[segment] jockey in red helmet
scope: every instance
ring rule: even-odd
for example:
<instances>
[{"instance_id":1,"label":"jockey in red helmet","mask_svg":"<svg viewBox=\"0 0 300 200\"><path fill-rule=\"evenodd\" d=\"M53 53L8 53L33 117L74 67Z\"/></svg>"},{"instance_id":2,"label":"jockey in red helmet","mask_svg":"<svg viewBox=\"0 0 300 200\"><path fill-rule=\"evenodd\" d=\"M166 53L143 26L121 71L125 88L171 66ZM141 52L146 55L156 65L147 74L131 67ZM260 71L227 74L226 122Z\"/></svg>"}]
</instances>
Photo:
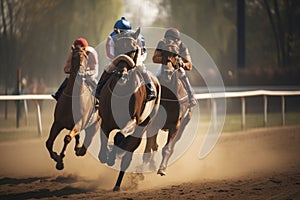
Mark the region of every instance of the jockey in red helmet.
<instances>
[{"instance_id":1,"label":"jockey in red helmet","mask_svg":"<svg viewBox=\"0 0 300 200\"><path fill-rule=\"evenodd\" d=\"M73 44L76 48L76 46L85 47L87 52L87 70L86 74L89 76L86 76L87 83L88 83L94 88L96 87L97 81L96 79L98 75L99 70L98 63L98 55L96 51L93 47L89 46L87 40L84 38L77 38L73 43ZM61 95L64 89L67 85L71 67L72 52L70 52L64 68L64 72L65 72L67 76L63 82L58 89L56 93L52 94L52 97L57 100Z\"/></svg>"}]
</instances>

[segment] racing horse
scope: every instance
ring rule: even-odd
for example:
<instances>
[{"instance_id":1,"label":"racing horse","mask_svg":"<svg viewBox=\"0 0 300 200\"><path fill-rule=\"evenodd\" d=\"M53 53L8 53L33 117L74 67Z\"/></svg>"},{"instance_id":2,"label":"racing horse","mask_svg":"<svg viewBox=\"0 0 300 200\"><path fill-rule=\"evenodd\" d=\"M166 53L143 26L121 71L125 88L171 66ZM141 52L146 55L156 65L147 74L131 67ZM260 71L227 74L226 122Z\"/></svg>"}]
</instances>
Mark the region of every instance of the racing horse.
<instances>
[{"instance_id":1,"label":"racing horse","mask_svg":"<svg viewBox=\"0 0 300 200\"><path fill-rule=\"evenodd\" d=\"M188 94L184 88L179 72L178 58L179 49L176 43L168 43L162 51L162 65L158 74L158 79L161 85L161 95L160 108L157 115L155 119L147 131L147 140L143 158L145 164L149 163L153 158L152 154L159 149L156 141L158 132L160 129L168 132L167 142L166 143L162 150L162 160L159 167L157 174L164 176L166 175L166 169L170 158L174 150L174 147L181 137L186 126L190 120L193 112L193 108L189 106Z\"/></svg>"},{"instance_id":2,"label":"racing horse","mask_svg":"<svg viewBox=\"0 0 300 200\"><path fill-rule=\"evenodd\" d=\"M100 133L101 147L98 155L100 162L105 163L112 167L115 163L116 157L121 158L121 162L120 171L115 185L112 191L119 191L123 177L131 162L133 156L133 152L137 149L141 142L143 134L155 116L158 110L160 98L160 85L157 79L154 75L151 75L152 84L152 88L154 88L157 98L150 101L146 101L146 87L144 81L138 68L139 63L141 64L139 59L141 55L141 49L139 45L138 36L140 33L140 28L136 31L129 31L122 34L120 33L115 39L115 44L118 48L118 56L111 62L115 67L115 71L107 81L100 92L99 105L99 114L102 120ZM108 140L110 133L115 129L119 130L113 138L113 145L108 145Z\"/></svg>"},{"instance_id":3,"label":"racing horse","mask_svg":"<svg viewBox=\"0 0 300 200\"><path fill-rule=\"evenodd\" d=\"M65 151L72 138L75 137L75 154L78 156L83 156L86 152L86 148L84 145L80 145L79 134L81 130L85 130L86 136L94 135L100 127L99 121L100 119L94 107L95 99L92 93L91 89L85 81L87 66L87 54L84 47L74 47L72 44L72 55L70 75L67 85L58 101L57 101L54 113L54 121L50 130L49 136L46 142L46 146L50 154L50 156L56 163L56 169L61 170L64 168L63 158L65 157ZM53 151L53 144L58 135L64 128L70 131L64 138L64 145L59 155Z\"/></svg>"}]
</instances>

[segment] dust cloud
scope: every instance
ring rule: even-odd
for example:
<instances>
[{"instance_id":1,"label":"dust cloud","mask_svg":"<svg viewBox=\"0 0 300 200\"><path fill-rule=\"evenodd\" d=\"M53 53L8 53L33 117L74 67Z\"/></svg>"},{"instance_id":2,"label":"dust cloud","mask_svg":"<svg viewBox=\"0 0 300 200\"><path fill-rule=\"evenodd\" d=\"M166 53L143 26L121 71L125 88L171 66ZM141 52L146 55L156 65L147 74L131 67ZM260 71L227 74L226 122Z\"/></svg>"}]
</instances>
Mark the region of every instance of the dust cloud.
<instances>
[{"instance_id":1,"label":"dust cloud","mask_svg":"<svg viewBox=\"0 0 300 200\"><path fill-rule=\"evenodd\" d=\"M299 155L300 151L299 142L300 142L299 127L289 127L284 128L280 128L258 129L244 132L228 133L223 133L217 144L211 153L203 160L198 159L199 151L203 135L198 135L190 148L185 152L183 156L167 168L167 175L163 177L158 175L154 172L141 174L127 173L121 186L123 190L145 190L189 182L201 182L209 180L220 180L265 173L271 173L277 170L284 170L289 167L296 167L300 165ZM73 186L83 188L89 191L102 190L112 190L118 175L118 171L105 166L88 154L84 157L76 157L73 150L75 141L73 140L68 147L65 158L65 169L61 171L55 170L55 162L50 157L45 147L45 142L46 138L31 139L5 142L1 142L0 147L1 166L0 167L0 177L5 177L21 179L35 178L56 180ZM61 150L64 132L57 139L54 147L57 152Z\"/></svg>"}]
</instances>

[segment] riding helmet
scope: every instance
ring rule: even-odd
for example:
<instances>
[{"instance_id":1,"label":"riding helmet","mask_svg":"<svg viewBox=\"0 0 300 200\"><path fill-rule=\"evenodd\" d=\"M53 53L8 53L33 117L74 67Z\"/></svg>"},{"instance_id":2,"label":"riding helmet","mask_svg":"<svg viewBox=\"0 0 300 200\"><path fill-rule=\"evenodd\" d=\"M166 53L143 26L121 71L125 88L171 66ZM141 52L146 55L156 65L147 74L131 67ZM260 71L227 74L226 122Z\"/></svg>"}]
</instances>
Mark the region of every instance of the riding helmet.
<instances>
[{"instance_id":1,"label":"riding helmet","mask_svg":"<svg viewBox=\"0 0 300 200\"><path fill-rule=\"evenodd\" d=\"M175 28L172 28L168 29L165 33L165 37L164 35L165 38L169 37L174 38L180 40L180 32Z\"/></svg>"},{"instance_id":2,"label":"riding helmet","mask_svg":"<svg viewBox=\"0 0 300 200\"><path fill-rule=\"evenodd\" d=\"M114 28L114 29L127 30L131 30L131 25L129 21L124 17L123 17L115 23Z\"/></svg>"},{"instance_id":3,"label":"riding helmet","mask_svg":"<svg viewBox=\"0 0 300 200\"><path fill-rule=\"evenodd\" d=\"M75 46L79 45L83 47L88 47L88 43L86 39L82 38L77 38L73 43L74 47Z\"/></svg>"}]
</instances>

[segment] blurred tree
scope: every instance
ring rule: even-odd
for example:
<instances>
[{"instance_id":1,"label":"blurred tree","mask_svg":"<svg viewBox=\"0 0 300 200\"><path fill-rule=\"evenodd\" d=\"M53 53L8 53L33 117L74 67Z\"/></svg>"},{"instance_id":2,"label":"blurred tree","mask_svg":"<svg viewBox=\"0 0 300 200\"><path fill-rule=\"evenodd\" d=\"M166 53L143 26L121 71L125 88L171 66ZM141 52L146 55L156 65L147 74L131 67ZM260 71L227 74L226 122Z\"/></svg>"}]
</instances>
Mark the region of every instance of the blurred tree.
<instances>
[{"instance_id":1,"label":"blurred tree","mask_svg":"<svg viewBox=\"0 0 300 200\"><path fill-rule=\"evenodd\" d=\"M8 58L6 63L0 62L1 78L0 85L4 84L2 78L9 76L9 80L14 79L16 71L14 68L19 67L23 68L23 72L30 76L29 78L36 77L44 78L48 85L56 86L61 80L64 75L62 69L64 65L72 43L77 37L85 37L91 46L97 46L111 31L115 20L121 16L122 4L122 0L101 0L103 1L93 0L84 1L76 0L41 0L37 1L27 0L1 0L0 43L1 58Z\"/></svg>"},{"instance_id":2,"label":"blurred tree","mask_svg":"<svg viewBox=\"0 0 300 200\"><path fill-rule=\"evenodd\" d=\"M244 68L245 66L245 0L237 0L237 67L240 68Z\"/></svg>"},{"instance_id":3,"label":"blurred tree","mask_svg":"<svg viewBox=\"0 0 300 200\"><path fill-rule=\"evenodd\" d=\"M236 6L235 1L198 0L179 1L172 0L166 0L170 6L169 10L170 16L167 26L173 26L178 28L183 33L191 37L200 43L208 52L216 63L222 73L227 74L229 70L235 72L236 62L236 19Z\"/></svg>"},{"instance_id":4,"label":"blurred tree","mask_svg":"<svg viewBox=\"0 0 300 200\"><path fill-rule=\"evenodd\" d=\"M299 52L299 20L300 14L299 1L295 0L272 0L270 3L270 0L264 0L263 3L268 15L269 20L272 28L272 31L274 35L274 39L276 43L277 56L277 60L278 66L283 67L294 65L294 58L297 52Z\"/></svg>"},{"instance_id":5,"label":"blurred tree","mask_svg":"<svg viewBox=\"0 0 300 200\"><path fill-rule=\"evenodd\" d=\"M19 65L19 61L14 57L18 57L20 54L18 47L19 42L17 38L21 27L16 26L16 22L20 16L20 12L22 4L22 2L5 0L0 0L1 11L0 16L1 16L0 27L0 61L1 59L0 66L0 76L1 80L0 85L7 85L9 81L13 78L10 71L13 71L15 73L14 82L11 82L8 87L13 87L16 81L17 66Z\"/></svg>"},{"instance_id":6,"label":"blurred tree","mask_svg":"<svg viewBox=\"0 0 300 200\"><path fill-rule=\"evenodd\" d=\"M245 68L257 68L261 70L268 68L274 68L287 66L300 68L300 28L299 24L300 18L300 2L296 0L245 0ZM237 31L237 1L229 0L218 1L216 0L189 0L185 1L169 0L164 0L165 4L163 8L168 9L169 16L169 20L166 20L165 26L173 26L178 28L184 33L188 35L197 41L205 48L215 61L220 71L224 76L225 82L228 71L237 72Z\"/></svg>"}]
</instances>

